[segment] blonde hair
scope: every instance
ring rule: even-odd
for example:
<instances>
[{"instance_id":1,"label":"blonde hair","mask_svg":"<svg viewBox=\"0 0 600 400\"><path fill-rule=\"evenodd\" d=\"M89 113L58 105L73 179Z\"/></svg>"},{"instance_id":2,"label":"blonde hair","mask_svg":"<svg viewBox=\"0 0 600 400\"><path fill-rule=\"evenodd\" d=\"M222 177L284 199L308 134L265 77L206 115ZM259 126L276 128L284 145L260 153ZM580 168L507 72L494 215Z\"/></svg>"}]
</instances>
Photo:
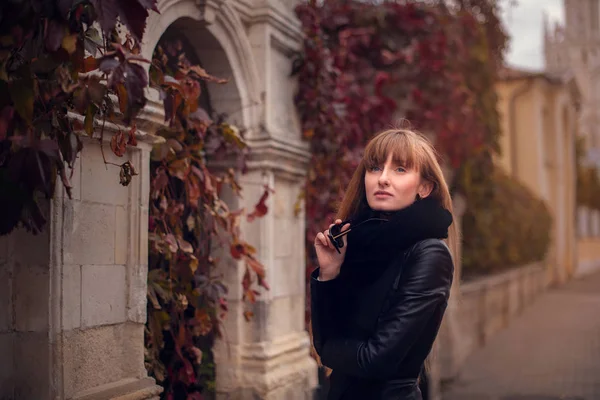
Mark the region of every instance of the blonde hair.
<instances>
[{"instance_id":1,"label":"blonde hair","mask_svg":"<svg viewBox=\"0 0 600 400\"><path fill-rule=\"evenodd\" d=\"M433 184L433 189L429 196L437 200L441 206L451 212L454 219L453 206L450 191L438 159L438 155L432 144L424 135L409 129L390 129L380 133L371 139L366 148L362 159L354 173L346 190L337 212L336 219L346 220L356 215L367 206L366 193L364 179L366 171L370 167L384 164L391 153L393 160L408 169L413 169L419 173L422 179ZM449 248L455 264L458 255L459 239L457 224L453 221L448 230L448 237L445 241ZM310 353L316 358L319 366L323 366L319 357L313 346ZM312 344L312 323L309 327ZM331 370L326 367L326 375L330 374ZM428 361L426 361L426 369L429 369Z\"/></svg>"}]
</instances>

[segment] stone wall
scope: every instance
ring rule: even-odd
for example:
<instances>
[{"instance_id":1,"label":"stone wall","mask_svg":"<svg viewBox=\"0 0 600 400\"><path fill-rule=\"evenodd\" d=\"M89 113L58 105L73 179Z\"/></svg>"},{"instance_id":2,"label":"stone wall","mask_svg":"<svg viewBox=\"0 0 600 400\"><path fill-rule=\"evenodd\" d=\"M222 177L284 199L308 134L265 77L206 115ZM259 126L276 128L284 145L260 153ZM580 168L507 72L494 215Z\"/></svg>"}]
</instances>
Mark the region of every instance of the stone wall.
<instances>
[{"instance_id":1,"label":"stone wall","mask_svg":"<svg viewBox=\"0 0 600 400\"><path fill-rule=\"evenodd\" d=\"M475 350L484 345L491 336L505 327L549 285L548 273L544 263L540 262L502 273L461 284L458 305L446 315L456 321L451 331L447 325L443 325L438 338L442 347L441 351L443 355L440 360L441 380L449 380L454 378L467 357ZM452 348L442 348L450 344Z\"/></svg>"},{"instance_id":2,"label":"stone wall","mask_svg":"<svg viewBox=\"0 0 600 400\"><path fill-rule=\"evenodd\" d=\"M144 346L143 333L146 316L147 212L148 174L142 166L148 164L150 145L142 143L126 155L140 173L127 188L119 184L119 167L105 165L98 141L85 140L83 153L74 170L72 199L68 198L60 185L53 200L44 204L49 217L48 224L42 233L35 236L20 229L0 239L0 351L3 357L0 373L0 399L80 399L115 398L122 394L132 395L136 399L154 399L161 391L147 375L144 365ZM124 163L106 149L107 162Z\"/></svg>"}]
</instances>

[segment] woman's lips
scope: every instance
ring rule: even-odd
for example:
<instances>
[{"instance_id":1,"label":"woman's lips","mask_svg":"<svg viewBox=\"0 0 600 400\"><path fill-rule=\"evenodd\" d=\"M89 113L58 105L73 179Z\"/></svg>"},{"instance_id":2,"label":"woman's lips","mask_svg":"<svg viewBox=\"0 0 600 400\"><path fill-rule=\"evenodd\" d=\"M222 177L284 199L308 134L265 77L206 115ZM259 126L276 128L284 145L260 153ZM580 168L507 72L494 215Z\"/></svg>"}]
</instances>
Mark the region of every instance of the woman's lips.
<instances>
[{"instance_id":1,"label":"woman's lips","mask_svg":"<svg viewBox=\"0 0 600 400\"><path fill-rule=\"evenodd\" d=\"M381 191L379 191L375 193L375 195L376 197L381 198L391 197L392 195L389 193Z\"/></svg>"}]
</instances>

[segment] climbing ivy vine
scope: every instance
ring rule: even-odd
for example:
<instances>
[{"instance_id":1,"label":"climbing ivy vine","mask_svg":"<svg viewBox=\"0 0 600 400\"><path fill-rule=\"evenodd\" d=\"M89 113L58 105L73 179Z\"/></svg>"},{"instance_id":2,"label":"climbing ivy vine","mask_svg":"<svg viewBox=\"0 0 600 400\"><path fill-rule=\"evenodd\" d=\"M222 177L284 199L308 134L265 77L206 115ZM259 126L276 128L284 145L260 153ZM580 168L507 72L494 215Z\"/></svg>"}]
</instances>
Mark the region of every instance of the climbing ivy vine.
<instances>
[{"instance_id":1,"label":"climbing ivy vine","mask_svg":"<svg viewBox=\"0 0 600 400\"><path fill-rule=\"evenodd\" d=\"M83 147L82 136L97 139L103 151L111 151L123 161L115 165L115 179L126 187L138 173L127 158L128 148L137 146L136 118L147 103L145 94L149 85L159 92L164 105L165 127L154 133L165 140L152 149L149 224L148 322L146 328L146 364L150 372L165 388L163 398L193 400L209 396L214 389L214 368L211 351L214 340L220 333L219 324L227 309L226 288L214 265L228 257L245 268L242 281L245 301L253 303L259 293L257 287L268 288L264 268L256 257L256 250L241 238L239 226L241 218L254 219L267 213L266 200L270 192L267 188L253 210L230 210L220 196L223 186L229 186L235 195L241 193L235 174L245 171L244 162L248 149L240 129L227 122L227 116L204 109L201 100L207 84L226 84L225 80L211 75L187 57L180 41L160 43L150 61L140 55L140 46L149 13L158 12L156 0L5 0L0 3L0 234L8 234L19 226L37 235L45 227L47 218L39 204L41 199L54 197L59 178L67 196L71 198L70 176ZM208 160L225 156L238 158L234 169L218 172L208 168Z\"/></svg>"},{"instance_id":2,"label":"climbing ivy vine","mask_svg":"<svg viewBox=\"0 0 600 400\"><path fill-rule=\"evenodd\" d=\"M491 188L485 178L491 176L493 169L492 156L499 151L498 139L500 134L494 85L497 67L501 65L507 37L499 18L501 1L489 0L368 2L341 0L327 0L322 2L310 1L297 6L296 13L301 22L304 35L303 52L294 63L293 70L300 84L295 100L300 113L304 138L310 142L312 156L305 193L307 224L306 238L307 254L307 276L315 267L312 240L325 223L333 219L338 202L360 158L367 140L374 134L401 119L432 138L452 179L452 188L470 197L475 191L490 194Z\"/></svg>"}]
</instances>

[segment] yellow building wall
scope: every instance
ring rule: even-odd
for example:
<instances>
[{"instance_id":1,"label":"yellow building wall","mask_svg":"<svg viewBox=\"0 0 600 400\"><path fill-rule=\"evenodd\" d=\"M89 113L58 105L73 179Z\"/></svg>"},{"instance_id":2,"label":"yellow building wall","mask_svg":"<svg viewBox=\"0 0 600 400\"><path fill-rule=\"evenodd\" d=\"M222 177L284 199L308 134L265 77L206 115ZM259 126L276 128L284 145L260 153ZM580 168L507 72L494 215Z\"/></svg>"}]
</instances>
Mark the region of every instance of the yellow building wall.
<instances>
[{"instance_id":1,"label":"yellow building wall","mask_svg":"<svg viewBox=\"0 0 600 400\"><path fill-rule=\"evenodd\" d=\"M542 78L532 78L497 82L498 108L501 118L502 136L500 141L501 155L496 158L497 164L528 187L535 194L546 201L554 220L553 229L551 233L552 240L547 259L549 280L560 282L572 276L577 264L576 260L577 250L575 218L575 165L573 143L573 125L570 120L572 106L568 102L569 97L566 86L553 84ZM511 114L511 98L514 98Z\"/></svg>"}]
</instances>

